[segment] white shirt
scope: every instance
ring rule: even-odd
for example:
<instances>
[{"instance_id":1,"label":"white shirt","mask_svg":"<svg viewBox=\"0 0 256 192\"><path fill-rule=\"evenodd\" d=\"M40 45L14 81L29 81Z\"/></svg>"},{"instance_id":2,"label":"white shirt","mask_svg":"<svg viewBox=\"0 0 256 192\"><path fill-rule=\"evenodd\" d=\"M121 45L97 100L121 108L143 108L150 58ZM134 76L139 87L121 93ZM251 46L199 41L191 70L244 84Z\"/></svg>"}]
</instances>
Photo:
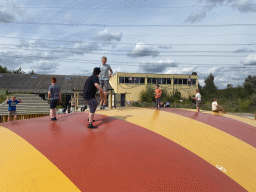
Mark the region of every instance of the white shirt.
<instances>
[{"instance_id":1,"label":"white shirt","mask_svg":"<svg viewBox=\"0 0 256 192\"><path fill-rule=\"evenodd\" d=\"M215 101L213 102L212 103L212 111L217 110L217 102Z\"/></svg>"},{"instance_id":2,"label":"white shirt","mask_svg":"<svg viewBox=\"0 0 256 192\"><path fill-rule=\"evenodd\" d=\"M105 65L101 64L99 67L101 71L100 75L99 76L100 80L109 80L109 76L108 78L109 74L109 70L111 69L110 65L106 64Z\"/></svg>"},{"instance_id":3,"label":"white shirt","mask_svg":"<svg viewBox=\"0 0 256 192\"><path fill-rule=\"evenodd\" d=\"M201 100L201 94L199 93L197 93L195 97L198 99L196 100Z\"/></svg>"}]
</instances>

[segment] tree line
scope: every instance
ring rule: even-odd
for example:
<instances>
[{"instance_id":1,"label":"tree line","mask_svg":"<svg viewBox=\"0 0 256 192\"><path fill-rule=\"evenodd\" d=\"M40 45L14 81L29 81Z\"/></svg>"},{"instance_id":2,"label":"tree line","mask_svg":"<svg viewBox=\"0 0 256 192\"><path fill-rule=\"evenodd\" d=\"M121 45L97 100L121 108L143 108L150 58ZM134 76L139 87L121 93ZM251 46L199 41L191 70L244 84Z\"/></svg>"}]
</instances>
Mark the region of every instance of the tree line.
<instances>
[{"instance_id":1,"label":"tree line","mask_svg":"<svg viewBox=\"0 0 256 192\"><path fill-rule=\"evenodd\" d=\"M26 74L24 73L26 72L22 71L21 66L19 69L15 70L8 70L6 66L4 67L3 68L0 64L0 73L5 73L20 74ZM36 73L32 70L32 71L28 73L30 74L34 74Z\"/></svg>"}]
</instances>

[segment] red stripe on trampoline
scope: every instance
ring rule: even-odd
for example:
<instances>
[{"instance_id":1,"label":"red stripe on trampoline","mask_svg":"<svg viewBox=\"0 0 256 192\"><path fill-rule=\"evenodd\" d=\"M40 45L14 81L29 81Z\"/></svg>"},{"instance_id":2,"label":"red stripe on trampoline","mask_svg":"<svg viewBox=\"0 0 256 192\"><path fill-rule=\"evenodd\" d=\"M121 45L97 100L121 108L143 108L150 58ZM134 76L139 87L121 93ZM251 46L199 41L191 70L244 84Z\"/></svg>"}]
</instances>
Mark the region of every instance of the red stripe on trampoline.
<instances>
[{"instance_id":1,"label":"red stripe on trampoline","mask_svg":"<svg viewBox=\"0 0 256 192\"><path fill-rule=\"evenodd\" d=\"M87 129L87 123L88 114L83 113L72 115L58 115L58 122L50 122L48 117L18 121L18 123L4 123L3 126L8 128L22 137L35 147L53 163L82 191L144 191L247 191L230 178L213 166L188 150L177 144L153 132L141 127L116 118L95 114L96 124L100 128L96 129Z\"/></svg>"},{"instance_id":2,"label":"red stripe on trampoline","mask_svg":"<svg viewBox=\"0 0 256 192\"><path fill-rule=\"evenodd\" d=\"M222 116L215 115L204 113L200 113L179 109L172 108L166 109L166 108L161 110L168 112L169 112L186 117L191 118L198 121L206 124L216 128L225 132L241 140L254 147L256 147L256 139L255 141L256 135L256 128L248 124L229 118Z\"/></svg>"}]
</instances>

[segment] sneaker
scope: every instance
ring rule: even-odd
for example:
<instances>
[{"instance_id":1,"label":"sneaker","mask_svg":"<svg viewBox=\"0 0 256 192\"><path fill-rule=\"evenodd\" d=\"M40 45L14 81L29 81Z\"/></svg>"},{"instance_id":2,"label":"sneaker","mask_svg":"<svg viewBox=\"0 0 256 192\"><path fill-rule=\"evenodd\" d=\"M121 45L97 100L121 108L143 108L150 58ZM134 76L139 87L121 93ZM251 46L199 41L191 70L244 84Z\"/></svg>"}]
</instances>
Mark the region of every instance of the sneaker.
<instances>
[{"instance_id":1,"label":"sneaker","mask_svg":"<svg viewBox=\"0 0 256 192\"><path fill-rule=\"evenodd\" d=\"M56 117L53 118L56 122L57 118Z\"/></svg>"},{"instance_id":2,"label":"sneaker","mask_svg":"<svg viewBox=\"0 0 256 192\"><path fill-rule=\"evenodd\" d=\"M89 117L88 120L86 121L89 121ZM95 122L95 120L92 121Z\"/></svg>"},{"instance_id":3,"label":"sneaker","mask_svg":"<svg viewBox=\"0 0 256 192\"><path fill-rule=\"evenodd\" d=\"M54 121L54 118L51 118L51 121Z\"/></svg>"},{"instance_id":4,"label":"sneaker","mask_svg":"<svg viewBox=\"0 0 256 192\"><path fill-rule=\"evenodd\" d=\"M103 105L101 105L100 110L103 110Z\"/></svg>"},{"instance_id":5,"label":"sneaker","mask_svg":"<svg viewBox=\"0 0 256 192\"><path fill-rule=\"evenodd\" d=\"M93 124L89 124L88 127L89 128L94 129L92 128L96 128L98 127L91 125Z\"/></svg>"}]
</instances>

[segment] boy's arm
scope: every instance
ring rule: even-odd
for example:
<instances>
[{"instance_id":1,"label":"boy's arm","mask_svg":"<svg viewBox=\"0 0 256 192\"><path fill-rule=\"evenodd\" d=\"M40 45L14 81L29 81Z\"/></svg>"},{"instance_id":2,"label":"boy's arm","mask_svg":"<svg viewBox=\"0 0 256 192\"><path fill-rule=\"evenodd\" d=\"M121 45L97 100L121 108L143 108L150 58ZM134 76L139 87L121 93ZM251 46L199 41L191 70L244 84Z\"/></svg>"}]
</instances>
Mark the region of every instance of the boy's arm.
<instances>
[{"instance_id":1,"label":"boy's arm","mask_svg":"<svg viewBox=\"0 0 256 192\"><path fill-rule=\"evenodd\" d=\"M21 99L19 99L20 103L23 103Z\"/></svg>"},{"instance_id":2,"label":"boy's arm","mask_svg":"<svg viewBox=\"0 0 256 192\"><path fill-rule=\"evenodd\" d=\"M50 98L51 94L50 90L49 92L48 90L48 100Z\"/></svg>"},{"instance_id":3,"label":"boy's arm","mask_svg":"<svg viewBox=\"0 0 256 192\"><path fill-rule=\"evenodd\" d=\"M109 78L112 76L113 72L111 68L108 70L110 71Z\"/></svg>"},{"instance_id":4,"label":"boy's arm","mask_svg":"<svg viewBox=\"0 0 256 192\"><path fill-rule=\"evenodd\" d=\"M7 98L5 102L7 105L7 103L9 99L8 95Z\"/></svg>"}]
</instances>

